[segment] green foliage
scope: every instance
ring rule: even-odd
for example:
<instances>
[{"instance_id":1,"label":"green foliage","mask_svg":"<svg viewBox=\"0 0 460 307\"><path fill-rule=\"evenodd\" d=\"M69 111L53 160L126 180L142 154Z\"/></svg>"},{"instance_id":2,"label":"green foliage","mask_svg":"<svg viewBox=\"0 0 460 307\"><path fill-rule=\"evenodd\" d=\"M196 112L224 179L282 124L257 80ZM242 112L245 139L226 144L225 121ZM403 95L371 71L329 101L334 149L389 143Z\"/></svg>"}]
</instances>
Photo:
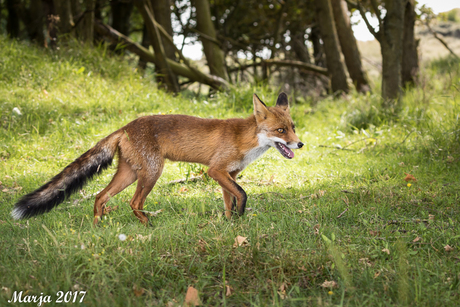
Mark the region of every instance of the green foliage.
<instances>
[{"instance_id":1,"label":"green foliage","mask_svg":"<svg viewBox=\"0 0 460 307\"><path fill-rule=\"evenodd\" d=\"M459 22L460 22L460 9L452 9L452 10L438 14L438 19L442 21Z\"/></svg>"},{"instance_id":2,"label":"green foliage","mask_svg":"<svg viewBox=\"0 0 460 307\"><path fill-rule=\"evenodd\" d=\"M188 285L197 288L204 306L378 306L382 305L453 306L460 300L458 250L460 244L459 209L460 193L459 103L459 63L449 59L432 63L422 71L419 87L406 93L399 112L390 116L383 113L377 96L351 96L339 99L327 98L314 105L294 104L291 109L299 137L306 144L289 162L272 149L248 167L238 180L249 195L248 210L244 216L229 221L224 218L220 187L211 180L174 184L170 182L201 171L198 167L168 162L161 178L147 200L145 210L157 213L150 218L152 226L144 227L135 218L128 204L134 192L135 185L113 197L108 205L114 209L98 227L91 227L94 195L107 185L115 171L112 167L52 212L26 221L13 221L9 214L19 197L39 187L104 136L141 115L164 113L180 113L206 117L223 118L248 116L252 111L252 93L256 92L269 105L273 105L277 94L273 89L241 86L239 90L207 97L181 95L174 97L157 90L155 84L115 57L109 56L102 50L71 48L50 53L0 38L0 117L0 234L0 305L7 305L13 291L25 291L33 295L52 295L54 302L58 291L87 291L84 306L182 306ZM247 237L248 245L233 247L237 235ZM405 182L406 173L413 175L418 181Z\"/></svg>"}]
</instances>

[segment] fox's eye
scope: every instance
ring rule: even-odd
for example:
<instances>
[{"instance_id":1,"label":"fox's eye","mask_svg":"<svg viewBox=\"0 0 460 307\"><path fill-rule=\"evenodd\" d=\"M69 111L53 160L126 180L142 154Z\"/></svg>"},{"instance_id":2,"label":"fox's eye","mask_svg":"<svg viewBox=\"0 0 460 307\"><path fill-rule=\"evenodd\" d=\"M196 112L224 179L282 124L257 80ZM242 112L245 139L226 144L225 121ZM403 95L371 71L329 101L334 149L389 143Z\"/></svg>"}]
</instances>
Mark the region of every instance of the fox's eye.
<instances>
[{"instance_id":1,"label":"fox's eye","mask_svg":"<svg viewBox=\"0 0 460 307\"><path fill-rule=\"evenodd\" d=\"M276 130L280 133L285 133L285 129L281 128L280 128Z\"/></svg>"}]
</instances>

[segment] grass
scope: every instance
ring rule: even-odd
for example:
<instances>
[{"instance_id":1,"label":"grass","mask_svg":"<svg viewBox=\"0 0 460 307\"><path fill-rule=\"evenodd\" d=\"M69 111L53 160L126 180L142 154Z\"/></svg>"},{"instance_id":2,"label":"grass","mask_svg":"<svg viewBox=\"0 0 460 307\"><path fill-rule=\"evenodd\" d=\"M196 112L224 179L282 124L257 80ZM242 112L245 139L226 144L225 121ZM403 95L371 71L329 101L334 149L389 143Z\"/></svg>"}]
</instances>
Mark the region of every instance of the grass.
<instances>
[{"instance_id":1,"label":"grass","mask_svg":"<svg viewBox=\"0 0 460 307\"><path fill-rule=\"evenodd\" d=\"M181 163L168 163L162 176L146 201L146 211L159 211L149 227L142 227L127 204L134 192L134 185L112 199L108 205L115 208L98 227L92 227L92 209L95 193L106 186L114 172L112 167L52 212L26 221L14 221L10 216L11 209L20 196L39 187L104 136L143 114L178 113L217 118L244 117L252 112L251 94L256 91L268 105L274 103L277 92L269 88L241 86L240 91L216 94L212 97L198 97L188 92L174 97L157 90L150 75L143 78L130 66L100 49L96 51L74 46L52 53L0 38L0 233L0 306L8 306L14 290L33 295L50 295L55 306L58 291L86 291L84 306L182 306L189 285L197 289L204 306L458 306L460 269L459 246L460 130L459 63L451 59L435 61L424 69L420 87L409 91L402 101L400 115L390 118L378 110L378 95L362 96L355 94L336 100L328 98L316 104L298 104L291 106L300 139L307 145L289 162L272 149L248 167L238 180L249 196L248 210L244 216L227 221L222 215L223 205L219 185L207 180L174 184L169 182L199 173L202 167ZM233 247L237 236L247 237L246 243L239 247ZM418 181L405 182L406 173L414 176Z\"/></svg>"}]
</instances>

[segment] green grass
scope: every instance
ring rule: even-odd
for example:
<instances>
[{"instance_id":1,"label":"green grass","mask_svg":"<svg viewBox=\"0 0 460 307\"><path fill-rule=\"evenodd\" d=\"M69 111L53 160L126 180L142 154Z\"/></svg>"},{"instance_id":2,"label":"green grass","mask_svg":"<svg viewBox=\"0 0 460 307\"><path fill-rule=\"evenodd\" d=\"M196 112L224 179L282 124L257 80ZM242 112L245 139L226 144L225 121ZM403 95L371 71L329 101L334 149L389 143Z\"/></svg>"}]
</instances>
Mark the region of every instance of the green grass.
<instances>
[{"instance_id":1,"label":"green grass","mask_svg":"<svg viewBox=\"0 0 460 307\"><path fill-rule=\"evenodd\" d=\"M409 91L404 98L398 116L388 116L380 109L378 95L362 96L355 94L336 100L329 98L314 104L298 104L291 106L300 139L307 145L291 160L283 159L273 148L246 169L238 181L248 194L248 210L244 216L227 221L223 216L223 204L219 186L213 180L172 184L168 182L198 173L201 167L182 163L167 163L162 177L146 201L146 211L164 210L151 218L152 226L143 227L134 216L128 204L134 192L134 185L110 200L109 206L116 207L98 227L92 227L94 194L106 186L115 170L115 165L50 213L24 221L13 221L9 213L19 197L39 187L103 137L143 114L177 113L216 118L245 117L252 112L251 94L256 91L268 105L274 103L277 91L269 88L242 86L238 92L220 93L210 97L196 97L190 92L174 97L157 90L150 75L143 78L131 66L101 50L95 51L74 46L54 52L37 49L0 38L0 263L0 306L8 306L13 291L23 291L31 295L50 295L55 302L57 291L87 291L83 306L182 306L188 286L198 289L201 301L207 306L459 306L460 191L460 99L459 94L460 64L450 58L432 63L424 69L419 88ZM247 245L235 248L233 244L237 236L247 237ZM331 289L320 286L326 281L335 281L337 286ZM418 181L407 183L405 173L413 174ZM128 237L123 242L119 238L120 233ZM16 106L23 115L12 111ZM453 251L444 250L448 244ZM225 296L229 286L231 295Z\"/></svg>"}]
</instances>

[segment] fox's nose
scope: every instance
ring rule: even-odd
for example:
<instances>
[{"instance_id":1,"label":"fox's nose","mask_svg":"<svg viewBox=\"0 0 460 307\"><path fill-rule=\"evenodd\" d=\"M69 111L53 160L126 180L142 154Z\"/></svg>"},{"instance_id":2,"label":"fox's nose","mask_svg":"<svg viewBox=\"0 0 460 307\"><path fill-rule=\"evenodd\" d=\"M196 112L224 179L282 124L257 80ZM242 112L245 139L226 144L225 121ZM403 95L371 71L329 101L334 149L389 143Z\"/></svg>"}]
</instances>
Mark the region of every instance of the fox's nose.
<instances>
[{"instance_id":1,"label":"fox's nose","mask_svg":"<svg viewBox=\"0 0 460 307\"><path fill-rule=\"evenodd\" d=\"M298 145L298 149L299 148L303 147L304 144L301 142L300 142L296 145Z\"/></svg>"}]
</instances>

